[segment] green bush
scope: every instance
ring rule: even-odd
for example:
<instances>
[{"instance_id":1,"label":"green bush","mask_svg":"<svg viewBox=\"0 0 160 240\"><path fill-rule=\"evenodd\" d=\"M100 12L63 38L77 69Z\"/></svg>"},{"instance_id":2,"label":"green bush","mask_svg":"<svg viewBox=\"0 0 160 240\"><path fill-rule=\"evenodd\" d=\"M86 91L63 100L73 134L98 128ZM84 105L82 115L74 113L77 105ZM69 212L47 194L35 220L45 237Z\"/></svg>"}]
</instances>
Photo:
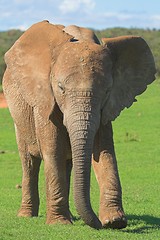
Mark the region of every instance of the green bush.
<instances>
[{"instance_id":1,"label":"green bush","mask_svg":"<svg viewBox=\"0 0 160 240\"><path fill-rule=\"evenodd\" d=\"M11 31L1 32L0 33L0 84L1 86L3 76L6 66L4 60L4 55L7 51L14 43L22 34L23 33L19 30L9 30Z\"/></svg>"}]
</instances>

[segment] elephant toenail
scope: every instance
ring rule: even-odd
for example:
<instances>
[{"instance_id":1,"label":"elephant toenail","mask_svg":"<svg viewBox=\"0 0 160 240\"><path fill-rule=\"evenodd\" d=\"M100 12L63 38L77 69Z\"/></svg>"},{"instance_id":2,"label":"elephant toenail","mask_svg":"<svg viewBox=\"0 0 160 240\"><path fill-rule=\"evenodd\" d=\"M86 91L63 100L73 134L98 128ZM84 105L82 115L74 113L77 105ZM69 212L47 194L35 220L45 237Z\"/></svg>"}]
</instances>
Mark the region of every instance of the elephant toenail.
<instances>
[{"instance_id":1,"label":"elephant toenail","mask_svg":"<svg viewBox=\"0 0 160 240\"><path fill-rule=\"evenodd\" d=\"M105 220L105 223L108 224L110 222L107 218L107 220Z\"/></svg>"}]
</instances>

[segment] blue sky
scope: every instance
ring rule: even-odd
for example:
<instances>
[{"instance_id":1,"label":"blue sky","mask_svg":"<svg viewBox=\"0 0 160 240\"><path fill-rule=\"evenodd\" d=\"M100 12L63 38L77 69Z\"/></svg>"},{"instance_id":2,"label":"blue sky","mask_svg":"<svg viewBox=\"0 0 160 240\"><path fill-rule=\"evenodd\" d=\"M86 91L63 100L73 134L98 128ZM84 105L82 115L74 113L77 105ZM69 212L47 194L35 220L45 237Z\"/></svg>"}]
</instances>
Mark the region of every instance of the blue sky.
<instances>
[{"instance_id":1,"label":"blue sky","mask_svg":"<svg viewBox=\"0 0 160 240\"><path fill-rule=\"evenodd\" d=\"M155 28L160 29L160 0L92 0L26 0L0 0L0 31L11 29L19 29L24 30L31 26L34 23L46 19L50 21L51 23L67 25L73 24L81 26L88 27L96 29L103 29L113 27L126 27L149 28Z\"/></svg>"}]
</instances>

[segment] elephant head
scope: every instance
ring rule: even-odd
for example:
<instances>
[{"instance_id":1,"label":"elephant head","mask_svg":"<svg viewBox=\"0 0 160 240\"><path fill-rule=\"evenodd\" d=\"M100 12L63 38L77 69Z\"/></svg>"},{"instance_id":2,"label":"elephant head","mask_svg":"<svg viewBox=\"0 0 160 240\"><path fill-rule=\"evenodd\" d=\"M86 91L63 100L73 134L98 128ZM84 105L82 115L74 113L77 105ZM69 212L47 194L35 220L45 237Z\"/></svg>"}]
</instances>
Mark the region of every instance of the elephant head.
<instances>
[{"instance_id":1,"label":"elephant head","mask_svg":"<svg viewBox=\"0 0 160 240\"><path fill-rule=\"evenodd\" d=\"M102 39L102 46L94 40L93 33L81 38L84 31L79 35L75 37L71 30L63 30L64 26L53 25L46 21L34 25L27 31L22 36L8 52L5 57L8 70L12 72L12 80L17 85L26 101L33 107L37 108L44 121L50 121L55 113L55 109L57 105L63 114L63 122L69 134L71 144L73 161L74 181L74 195L76 207L83 220L89 225L96 228L100 228L101 224L92 209L90 202L90 179L91 159L95 135L101 123L105 125L107 122L115 119L125 107L130 107L135 100L135 96L141 94L155 78L155 68L153 56L146 42L140 37L130 36L106 39Z\"/></svg>"}]
</instances>

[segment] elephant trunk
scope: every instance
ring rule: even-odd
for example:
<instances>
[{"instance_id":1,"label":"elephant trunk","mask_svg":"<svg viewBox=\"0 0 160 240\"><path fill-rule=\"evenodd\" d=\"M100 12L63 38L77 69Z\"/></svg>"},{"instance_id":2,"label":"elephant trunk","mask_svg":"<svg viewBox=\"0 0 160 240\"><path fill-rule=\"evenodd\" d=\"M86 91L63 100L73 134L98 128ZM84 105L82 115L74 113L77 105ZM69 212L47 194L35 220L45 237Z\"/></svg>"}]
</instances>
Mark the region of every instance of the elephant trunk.
<instances>
[{"instance_id":1,"label":"elephant trunk","mask_svg":"<svg viewBox=\"0 0 160 240\"><path fill-rule=\"evenodd\" d=\"M77 139L77 140L74 144L71 139L71 142L73 159L73 163L74 181L74 196L75 204L77 211L80 215L84 222L90 226L97 229L101 228L101 224L94 212L93 212L90 201L90 176L91 166L92 146L92 140L88 143L83 139Z\"/></svg>"},{"instance_id":2,"label":"elephant trunk","mask_svg":"<svg viewBox=\"0 0 160 240\"><path fill-rule=\"evenodd\" d=\"M86 111L83 111L70 114L70 121L68 121L68 127L67 127L69 134L71 143L73 163L74 185L74 198L77 211L86 224L94 228L99 229L102 227L101 223L93 211L91 206L90 199L90 182L91 162L92 154L94 139L98 125L96 121L93 121L95 113ZM97 117L94 118L97 119Z\"/></svg>"}]
</instances>

